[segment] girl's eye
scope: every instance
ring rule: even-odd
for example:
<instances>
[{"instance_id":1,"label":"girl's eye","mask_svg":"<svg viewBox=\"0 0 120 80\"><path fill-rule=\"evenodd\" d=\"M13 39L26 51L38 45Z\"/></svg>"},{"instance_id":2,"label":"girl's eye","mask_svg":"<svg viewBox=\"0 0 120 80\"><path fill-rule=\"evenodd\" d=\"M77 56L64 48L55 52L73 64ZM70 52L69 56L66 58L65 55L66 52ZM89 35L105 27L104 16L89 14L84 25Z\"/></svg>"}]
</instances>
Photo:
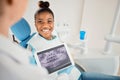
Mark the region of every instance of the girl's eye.
<instances>
[{"instance_id":1,"label":"girl's eye","mask_svg":"<svg viewBox=\"0 0 120 80\"><path fill-rule=\"evenodd\" d=\"M38 21L38 23L43 23L43 21Z\"/></svg>"},{"instance_id":2,"label":"girl's eye","mask_svg":"<svg viewBox=\"0 0 120 80\"><path fill-rule=\"evenodd\" d=\"M52 21L48 21L48 23L52 23Z\"/></svg>"}]
</instances>

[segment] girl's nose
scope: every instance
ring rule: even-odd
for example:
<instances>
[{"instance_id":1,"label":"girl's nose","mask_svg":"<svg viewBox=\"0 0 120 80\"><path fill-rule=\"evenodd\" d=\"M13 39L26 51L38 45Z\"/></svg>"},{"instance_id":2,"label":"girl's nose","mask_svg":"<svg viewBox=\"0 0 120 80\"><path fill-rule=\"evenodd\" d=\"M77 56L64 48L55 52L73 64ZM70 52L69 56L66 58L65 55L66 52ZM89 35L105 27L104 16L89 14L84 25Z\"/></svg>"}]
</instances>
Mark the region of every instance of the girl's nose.
<instances>
[{"instance_id":1,"label":"girl's nose","mask_svg":"<svg viewBox=\"0 0 120 80\"><path fill-rule=\"evenodd\" d=\"M44 22L43 25L43 27L48 27L49 26L48 23Z\"/></svg>"}]
</instances>

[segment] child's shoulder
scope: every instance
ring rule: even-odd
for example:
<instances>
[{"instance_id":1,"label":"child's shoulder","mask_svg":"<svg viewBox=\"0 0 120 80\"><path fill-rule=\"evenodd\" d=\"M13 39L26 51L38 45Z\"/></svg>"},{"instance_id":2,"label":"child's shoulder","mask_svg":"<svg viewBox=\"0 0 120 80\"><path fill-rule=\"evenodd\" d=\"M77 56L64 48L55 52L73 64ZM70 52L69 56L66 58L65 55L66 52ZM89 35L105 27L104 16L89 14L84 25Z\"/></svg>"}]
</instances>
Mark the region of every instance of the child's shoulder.
<instances>
[{"instance_id":1,"label":"child's shoulder","mask_svg":"<svg viewBox=\"0 0 120 80\"><path fill-rule=\"evenodd\" d=\"M31 43L35 41L36 40L37 40L38 33L37 35L37 33L27 42L30 43Z\"/></svg>"}]
</instances>

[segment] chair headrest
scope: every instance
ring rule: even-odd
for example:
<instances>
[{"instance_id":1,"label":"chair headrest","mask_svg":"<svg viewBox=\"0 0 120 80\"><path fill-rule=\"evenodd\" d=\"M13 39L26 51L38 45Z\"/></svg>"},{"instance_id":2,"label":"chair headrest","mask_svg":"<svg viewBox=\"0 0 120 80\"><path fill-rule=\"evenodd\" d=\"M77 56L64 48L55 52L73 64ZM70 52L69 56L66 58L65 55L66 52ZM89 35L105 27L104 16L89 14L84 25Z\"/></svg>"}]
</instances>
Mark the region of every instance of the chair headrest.
<instances>
[{"instance_id":1,"label":"chair headrest","mask_svg":"<svg viewBox=\"0 0 120 80\"><path fill-rule=\"evenodd\" d=\"M28 37L29 35L30 37L31 31L30 27L27 21L23 18L21 19L11 27L11 30L15 36L17 38L21 41L22 41Z\"/></svg>"}]
</instances>

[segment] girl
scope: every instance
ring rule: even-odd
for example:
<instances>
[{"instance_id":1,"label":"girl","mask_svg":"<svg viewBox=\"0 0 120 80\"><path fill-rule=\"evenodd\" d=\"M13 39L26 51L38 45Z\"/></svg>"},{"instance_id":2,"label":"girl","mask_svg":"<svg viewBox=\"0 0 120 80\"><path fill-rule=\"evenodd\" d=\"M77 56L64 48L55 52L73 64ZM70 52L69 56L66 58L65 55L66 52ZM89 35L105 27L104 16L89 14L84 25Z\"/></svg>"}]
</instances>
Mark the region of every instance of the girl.
<instances>
[{"instance_id":1,"label":"girl","mask_svg":"<svg viewBox=\"0 0 120 80\"><path fill-rule=\"evenodd\" d=\"M35 51L39 51L51 48L58 45L62 43L57 35L58 34L53 33L55 32L54 29L54 14L50 8L49 7L49 2L47 2L39 1L39 5L40 9L35 13L35 26L36 28L38 33L34 36L32 38L28 43L28 47L30 50L31 48L33 55ZM78 80L79 76L80 76L80 72L79 71L76 67L72 66L71 67L62 71L58 72L58 74L67 73L69 76L70 77L71 77L71 80ZM74 75L73 73L76 73L77 76L73 78L73 77L70 76L70 75ZM34 62L34 57L33 60ZM72 73L71 72L72 69Z\"/></svg>"}]
</instances>

